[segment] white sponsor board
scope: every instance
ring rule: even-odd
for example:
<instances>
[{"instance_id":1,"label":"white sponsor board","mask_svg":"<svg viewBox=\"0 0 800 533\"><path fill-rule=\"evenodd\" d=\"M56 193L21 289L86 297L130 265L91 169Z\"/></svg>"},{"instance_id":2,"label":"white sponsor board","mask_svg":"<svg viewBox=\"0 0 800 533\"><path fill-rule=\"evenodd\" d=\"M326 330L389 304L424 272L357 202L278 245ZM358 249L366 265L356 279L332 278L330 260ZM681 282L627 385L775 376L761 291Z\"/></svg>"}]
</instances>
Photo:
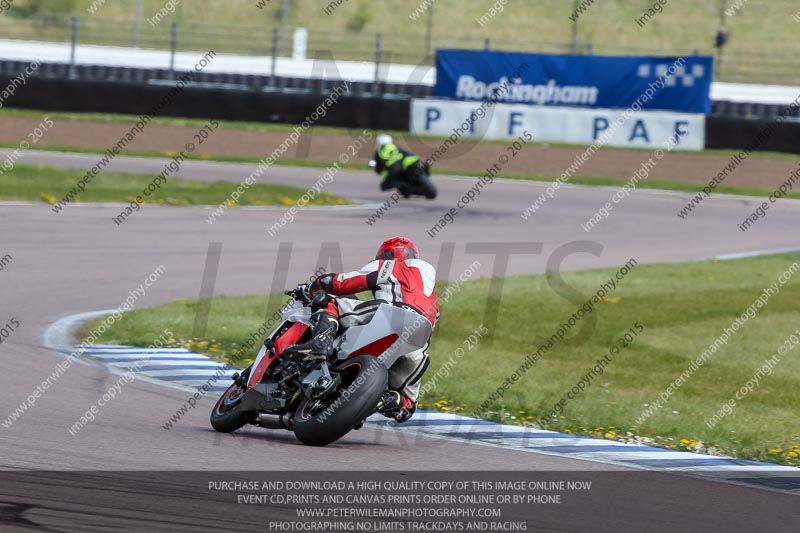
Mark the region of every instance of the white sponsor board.
<instances>
[{"instance_id":1,"label":"white sponsor board","mask_svg":"<svg viewBox=\"0 0 800 533\"><path fill-rule=\"evenodd\" d=\"M593 143L608 130L612 132L604 144L609 146L662 149L665 142L677 133L678 143L675 148L681 150L703 150L705 145L705 115L662 111L640 111L624 117L625 109L585 109L569 107L535 106L520 104L499 104L492 105L488 102L467 102L431 99L414 99L412 103L410 125L410 132L417 134L438 135L448 137L495 140L515 139L527 129L535 141L589 145Z\"/></svg>"}]
</instances>

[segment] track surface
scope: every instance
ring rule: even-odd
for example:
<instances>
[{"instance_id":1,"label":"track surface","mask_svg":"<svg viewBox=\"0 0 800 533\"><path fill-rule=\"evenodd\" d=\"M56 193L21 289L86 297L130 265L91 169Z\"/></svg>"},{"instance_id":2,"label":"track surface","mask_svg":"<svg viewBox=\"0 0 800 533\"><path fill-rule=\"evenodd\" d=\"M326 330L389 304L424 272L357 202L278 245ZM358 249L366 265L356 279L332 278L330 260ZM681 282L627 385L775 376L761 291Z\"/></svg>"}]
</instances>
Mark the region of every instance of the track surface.
<instances>
[{"instance_id":1,"label":"track surface","mask_svg":"<svg viewBox=\"0 0 800 533\"><path fill-rule=\"evenodd\" d=\"M632 257L640 262L681 261L732 253L800 246L796 225L800 202L782 200L746 234L735 227L752 209L756 200L740 197L712 197L685 221L674 216L690 195L640 190L616 206L609 219L587 234L578 226L613 195L613 189L565 187L528 222L518 216L548 184L495 181L433 240L424 232L473 185L475 178L437 180L441 195L434 201L402 201L372 227L364 222L375 206L348 210L306 209L274 238L265 231L282 214L282 210L231 210L211 226L205 220L211 210L146 206L120 227L111 222L121 207L70 206L57 215L45 204L0 207L0 252L14 256L0 273L3 324L14 316L22 325L0 348L0 394L3 420L53 370L60 357L42 346L42 333L63 315L116 307L160 264L168 270L136 304L137 308L199 295L209 242L223 243L215 293L236 294L270 292L276 273L282 288L306 278L316 267L321 243L339 243L345 268L356 268L369 259L382 238L399 233L415 239L428 259L437 265L443 241L456 244L450 269L440 269L441 278L453 279L476 259L482 261L481 275L492 275L494 256L465 253L465 243L542 242L540 254L512 256L503 275L543 272L557 247L575 241L595 241L603 252L570 254L559 268L566 270L618 266ZM609 465L428 438L368 428L353 433L334 446L318 449L300 446L290 433L251 431L234 437L212 433L206 420L213 400L206 398L170 432L160 427L188 397L187 393L137 381L126 385L122 395L102 409L96 420L73 437L66 430L118 379L102 367L75 364L11 428L0 428L0 469L87 470L354 470L623 470ZM376 178L368 173L340 172L325 190L375 204L388 196L376 191ZM190 179L242 181L254 165L186 162L179 175ZM97 156L27 152L22 161L89 169ZM714 510L691 500L691 490L674 492L674 501L663 501L665 514L671 505L686 505L686 513L674 525L697 523ZM263 181L311 186L321 170L277 167ZM165 161L119 157L110 170L143 173L160 173ZM287 271L275 270L279 243L293 243ZM756 505L755 488L730 487L737 497ZM690 487L698 480L680 479L681 486ZM718 525L740 523L731 515ZM773 495L772 503L792 496Z\"/></svg>"}]
</instances>

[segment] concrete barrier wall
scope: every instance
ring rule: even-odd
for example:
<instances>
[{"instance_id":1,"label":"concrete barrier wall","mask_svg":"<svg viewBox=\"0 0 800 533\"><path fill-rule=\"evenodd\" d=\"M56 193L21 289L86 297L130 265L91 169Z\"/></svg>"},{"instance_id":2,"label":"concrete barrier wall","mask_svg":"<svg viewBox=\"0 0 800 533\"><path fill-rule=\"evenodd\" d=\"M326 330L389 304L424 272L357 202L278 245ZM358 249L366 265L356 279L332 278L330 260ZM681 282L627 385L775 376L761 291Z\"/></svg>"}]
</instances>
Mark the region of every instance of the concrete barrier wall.
<instances>
[{"instance_id":1,"label":"concrete barrier wall","mask_svg":"<svg viewBox=\"0 0 800 533\"><path fill-rule=\"evenodd\" d=\"M36 78L30 78L24 87L20 87L3 106L57 111L116 113L138 115L145 114L174 87L174 83L158 84L140 84ZM273 93L258 91L186 86L159 115L164 116L195 118L215 118L224 120L300 124L314 113L330 93ZM356 128L407 130L409 122L409 100L349 96L344 92L335 103L326 107L324 115L313 121L316 125ZM4 87L9 80L0 81Z\"/></svg>"},{"instance_id":2,"label":"concrete barrier wall","mask_svg":"<svg viewBox=\"0 0 800 533\"><path fill-rule=\"evenodd\" d=\"M717 117L708 117L706 121L706 148L713 149L743 149L747 147L757 151L769 151L791 153L800 153L800 122L794 121L777 124L773 121L761 120L751 120Z\"/></svg>"}]
</instances>

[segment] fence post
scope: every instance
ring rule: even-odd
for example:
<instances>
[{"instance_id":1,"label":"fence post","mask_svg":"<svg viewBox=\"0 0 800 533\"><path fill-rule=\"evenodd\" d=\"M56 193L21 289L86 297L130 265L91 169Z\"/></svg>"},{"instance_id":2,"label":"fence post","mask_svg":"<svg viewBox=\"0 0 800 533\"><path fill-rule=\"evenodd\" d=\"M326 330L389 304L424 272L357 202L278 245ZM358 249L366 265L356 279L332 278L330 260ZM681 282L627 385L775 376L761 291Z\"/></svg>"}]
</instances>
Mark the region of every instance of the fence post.
<instances>
[{"instance_id":1,"label":"fence post","mask_svg":"<svg viewBox=\"0 0 800 533\"><path fill-rule=\"evenodd\" d=\"M134 45L133 43L134 48L139 48L140 44L141 21L142 13L142 0L136 0L135 13Z\"/></svg>"},{"instance_id":2,"label":"fence post","mask_svg":"<svg viewBox=\"0 0 800 533\"><path fill-rule=\"evenodd\" d=\"M573 20L571 34L571 43L572 53L575 54L577 53L577 45L578 23L578 17L576 16ZM577 12L578 5L580 0L574 0L573 13Z\"/></svg>"},{"instance_id":3,"label":"fence post","mask_svg":"<svg viewBox=\"0 0 800 533\"><path fill-rule=\"evenodd\" d=\"M175 79L175 60L177 45L177 22L172 22L171 27L171 43L170 66L170 75L171 79Z\"/></svg>"},{"instance_id":4,"label":"fence post","mask_svg":"<svg viewBox=\"0 0 800 533\"><path fill-rule=\"evenodd\" d=\"M277 50L279 35L279 30L276 26L274 29L273 27L272 38L271 63L270 86L275 88L276 82L276 62Z\"/></svg>"},{"instance_id":5,"label":"fence post","mask_svg":"<svg viewBox=\"0 0 800 533\"><path fill-rule=\"evenodd\" d=\"M281 23L281 55L284 55L288 52L286 52L288 36L289 12L289 4L288 0L282 0L280 16Z\"/></svg>"},{"instance_id":6,"label":"fence post","mask_svg":"<svg viewBox=\"0 0 800 533\"><path fill-rule=\"evenodd\" d=\"M377 96L379 92L379 71L381 59L381 45L382 41L381 34L377 32L376 36L375 47L375 73L373 87L373 95Z\"/></svg>"},{"instance_id":7,"label":"fence post","mask_svg":"<svg viewBox=\"0 0 800 533\"><path fill-rule=\"evenodd\" d=\"M485 51L489 51L490 49L490 38L486 37L484 43L484 49Z\"/></svg>"},{"instance_id":8,"label":"fence post","mask_svg":"<svg viewBox=\"0 0 800 533\"><path fill-rule=\"evenodd\" d=\"M429 14L427 23L426 34L426 45L425 43L426 51L426 58L431 56L432 37L433 25L434 5L432 2L429 7Z\"/></svg>"},{"instance_id":9,"label":"fence post","mask_svg":"<svg viewBox=\"0 0 800 533\"><path fill-rule=\"evenodd\" d=\"M77 33L78 29L78 21L77 16L71 16L71 41L70 64L70 77L75 79L76 75L76 67L75 63L76 55Z\"/></svg>"}]
</instances>

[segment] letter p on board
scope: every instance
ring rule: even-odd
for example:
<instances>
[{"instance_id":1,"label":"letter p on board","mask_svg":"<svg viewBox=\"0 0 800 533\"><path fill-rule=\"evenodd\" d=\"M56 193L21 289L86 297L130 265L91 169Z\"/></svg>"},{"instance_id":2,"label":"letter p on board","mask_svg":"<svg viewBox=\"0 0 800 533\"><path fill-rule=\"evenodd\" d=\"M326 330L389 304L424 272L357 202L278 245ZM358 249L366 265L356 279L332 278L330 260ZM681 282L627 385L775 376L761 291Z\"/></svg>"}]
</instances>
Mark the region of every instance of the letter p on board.
<instances>
[{"instance_id":1,"label":"letter p on board","mask_svg":"<svg viewBox=\"0 0 800 533\"><path fill-rule=\"evenodd\" d=\"M434 107L428 107L426 110L425 130L428 131L431 129L431 124L434 122L439 120L441 116L441 112L438 108Z\"/></svg>"}]
</instances>

